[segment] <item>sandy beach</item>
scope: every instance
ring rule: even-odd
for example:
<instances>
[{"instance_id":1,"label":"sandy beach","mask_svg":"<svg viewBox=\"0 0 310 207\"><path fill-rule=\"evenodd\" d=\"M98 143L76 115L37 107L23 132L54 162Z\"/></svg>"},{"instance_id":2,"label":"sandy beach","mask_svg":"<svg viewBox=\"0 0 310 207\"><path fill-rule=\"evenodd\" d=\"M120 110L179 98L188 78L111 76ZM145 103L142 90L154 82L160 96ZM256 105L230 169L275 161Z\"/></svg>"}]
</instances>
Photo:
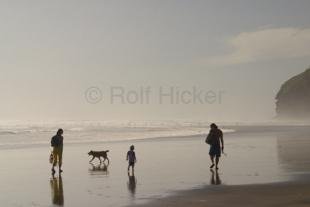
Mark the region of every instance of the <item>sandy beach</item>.
<instances>
[{"instance_id":1,"label":"sandy beach","mask_svg":"<svg viewBox=\"0 0 310 207\"><path fill-rule=\"evenodd\" d=\"M149 206L225 206L272 206L309 206L309 191L310 150L309 127L283 126L276 126L272 127L235 127L236 132L225 134L225 148L226 156L222 157L219 172L210 171L209 166L208 147L204 142L204 136L168 137L115 142L64 144L64 171L61 177L57 174L52 178L48 158L50 151L48 139L45 146L39 145L35 147L19 148L6 148L0 150L0 158L3 168L0 174L0 181L2 185L0 192L0 199L3 206L89 206L134 206L138 205ZM87 152L91 150L110 150L109 155L111 162L108 166L100 165L96 159L91 166ZM134 176L127 174L126 152L131 144L135 145L138 160Z\"/></svg>"},{"instance_id":2,"label":"sandy beach","mask_svg":"<svg viewBox=\"0 0 310 207\"><path fill-rule=\"evenodd\" d=\"M155 0L106 1L102 0L86 1L0 1L1 28L0 93L0 207L310 207L310 0L263 0L220 1L216 0L161 1Z\"/></svg>"},{"instance_id":3,"label":"sandy beach","mask_svg":"<svg viewBox=\"0 0 310 207\"><path fill-rule=\"evenodd\" d=\"M310 203L309 195L310 191L310 181L306 182L296 182L273 184L264 184L237 186L219 186L212 188L205 188L180 192L176 195L162 199L158 199L145 205L138 205L148 207L167 206L176 207L176 206L199 207L208 207L206 206L223 207L227 206L236 207L245 206L262 207L280 206L287 207L308 207Z\"/></svg>"}]
</instances>

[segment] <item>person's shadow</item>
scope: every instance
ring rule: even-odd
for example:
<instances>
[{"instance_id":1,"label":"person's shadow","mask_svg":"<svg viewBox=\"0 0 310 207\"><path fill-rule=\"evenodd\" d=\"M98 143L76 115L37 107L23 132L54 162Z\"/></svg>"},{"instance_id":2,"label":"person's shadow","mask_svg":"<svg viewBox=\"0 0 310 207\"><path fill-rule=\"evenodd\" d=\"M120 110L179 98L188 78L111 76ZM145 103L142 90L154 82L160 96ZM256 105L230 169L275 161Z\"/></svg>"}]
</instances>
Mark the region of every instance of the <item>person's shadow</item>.
<instances>
[{"instance_id":1,"label":"person's shadow","mask_svg":"<svg viewBox=\"0 0 310 207\"><path fill-rule=\"evenodd\" d=\"M133 171L131 175L128 171L128 178L127 187L129 191L130 192L132 197L135 197L136 189L137 180L134 174L134 173Z\"/></svg>"},{"instance_id":2,"label":"person's shadow","mask_svg":"<svg viewBox=\"0 0 310 207\"><path fill-rule=\"evenodd\" d=\"M210 183L212 185L221 185L222 183L222 182L219 175L217 170L214 171L213 169L210 169L211 174Z\"/></svg>"},{"instance_id":3,"label":"person's shadow","mask_svg":"<svg viewBox=\"0 0 310 207\"><path fill-rule=\"evenodd\" d=\"M89 171L90 175L103 175L108 176L109 174L108 168L109 164L108 165L104 163L101 163L97 165L95 165L92 163L90 163L91 167L90 165Z\"/></svg>"},{"instance_id":4,"label":"person's shadow","mask_svg":"<svg viewBox=\"0 0 310 207\"><path fill-rule=\"evenodd\" d=\"M64 200L63 185L62 178L60 174L58 177L53 176L55 175L53 174L52 173L52 178L50 180L51 194L52 202L54 205L63 206L64 204Z\"/></svg>"}]
</instances>

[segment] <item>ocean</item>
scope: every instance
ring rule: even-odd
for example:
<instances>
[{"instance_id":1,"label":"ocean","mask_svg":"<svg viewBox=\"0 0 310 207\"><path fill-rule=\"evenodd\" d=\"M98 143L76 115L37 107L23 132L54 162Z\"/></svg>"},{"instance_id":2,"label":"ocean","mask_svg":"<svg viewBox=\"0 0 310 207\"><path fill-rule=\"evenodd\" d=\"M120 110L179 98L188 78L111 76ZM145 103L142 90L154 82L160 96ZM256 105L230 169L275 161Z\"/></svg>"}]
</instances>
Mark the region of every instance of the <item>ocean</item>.
<instances>
[{"instance_id":1,"label":"ocean","mask_svg":"<svg viewBox=\"0 0 310 207\"><path fill-rule=\"evenodd\" d=\"M148 139L166 137L174 137L187 136L204 135L208 133L209 127L209 122L172 121L90 121L70 121L48 122L28 122L16 121L12 122L0 122L0 148L20 148L33 147L45 145L49 145L51 137L55 134L58 128L64 128L64 142L67 144L84 143L107 142L123 141L143 139ZM235 130L223 128L224 133L232 132Z\"/></svg>"}]
</instances>

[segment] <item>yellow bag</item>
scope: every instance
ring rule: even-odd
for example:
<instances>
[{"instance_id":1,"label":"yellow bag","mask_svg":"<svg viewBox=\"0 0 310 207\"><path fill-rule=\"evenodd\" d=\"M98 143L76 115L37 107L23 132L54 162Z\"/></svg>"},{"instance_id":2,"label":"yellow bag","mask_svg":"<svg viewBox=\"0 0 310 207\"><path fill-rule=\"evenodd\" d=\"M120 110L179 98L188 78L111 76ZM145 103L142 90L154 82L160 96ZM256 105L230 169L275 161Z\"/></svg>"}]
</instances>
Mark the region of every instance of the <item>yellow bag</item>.
<instances>
[{"instance_id":1,"label":"yellow bag","mask_svg":"<svg viewBox=\"0 0 310 207\"><path fill-rule=\"evenodd\" d=\"M54 160L53 153L51 152L49 157L49 161L51 165L52 164Z\"/></svg>"}]
</instances>

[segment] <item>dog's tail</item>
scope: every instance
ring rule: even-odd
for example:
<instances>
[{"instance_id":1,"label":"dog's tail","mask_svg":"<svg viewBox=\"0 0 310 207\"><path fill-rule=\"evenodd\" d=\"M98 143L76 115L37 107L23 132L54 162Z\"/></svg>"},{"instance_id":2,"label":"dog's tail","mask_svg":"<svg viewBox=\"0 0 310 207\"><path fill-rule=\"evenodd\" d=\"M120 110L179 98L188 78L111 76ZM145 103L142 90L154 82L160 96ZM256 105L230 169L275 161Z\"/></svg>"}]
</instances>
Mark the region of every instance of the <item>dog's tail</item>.
<instances>
[{"instance_id":1,"label":"dog's tail","mask_svg":"<svg viewBox=\"0 0 310 207\"><path fill-rule=\"evenodd\" d=\"M109 152L109 150L104 151L107 152Z\"/></svg>"}]
</instances>

